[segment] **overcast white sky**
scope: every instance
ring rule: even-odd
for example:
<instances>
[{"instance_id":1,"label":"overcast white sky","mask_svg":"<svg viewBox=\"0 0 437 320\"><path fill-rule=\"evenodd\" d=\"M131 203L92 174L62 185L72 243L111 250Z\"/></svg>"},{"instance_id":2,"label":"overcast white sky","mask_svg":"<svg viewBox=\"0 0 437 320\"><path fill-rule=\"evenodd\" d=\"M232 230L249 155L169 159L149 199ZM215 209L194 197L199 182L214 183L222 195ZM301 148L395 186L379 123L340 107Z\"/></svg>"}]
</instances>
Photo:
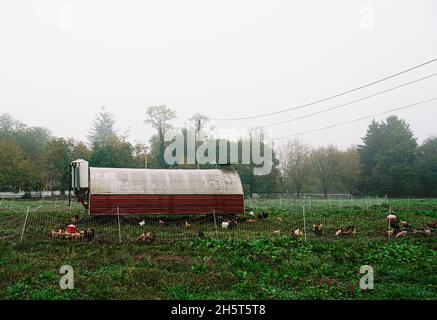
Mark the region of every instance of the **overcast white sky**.
<instances>
[{"instance_id":1,"label":"overcast white sky","mask_svg":"<svg viewBox=\"0 0 437 320\"><path fill-rule=\"evenodd\" d=\"M101 0L48 1L2 0L0 6L0 113L8 113L30 125L48 127L56 135L85 140L92 118L102 105L117 117L117 127L123 130L130 127L130 141L147 140L154 131L143 123L147 106L164 104L177 111L178 119L174 125L181 125L196 111L212 117L238 117L276 111L322 98L378 79L437 57L437 2L433 0L323 1L231 0L209 1L205 0L115 1ZM277 137L317 128L398 107L437 96L437 76L416 84L325 114L273 128L272 135ZM311 107L257 120L213 123L218 127L238 128L269 124L333 106L437 72L437 62L425 67L358 92ZM307 143L317 146L333 143L343 148L360 142L370 120L302 136ZM408 120L420 142L431 135L437 135L437 101L395 113Z\"/></svg>"}]
</instances>

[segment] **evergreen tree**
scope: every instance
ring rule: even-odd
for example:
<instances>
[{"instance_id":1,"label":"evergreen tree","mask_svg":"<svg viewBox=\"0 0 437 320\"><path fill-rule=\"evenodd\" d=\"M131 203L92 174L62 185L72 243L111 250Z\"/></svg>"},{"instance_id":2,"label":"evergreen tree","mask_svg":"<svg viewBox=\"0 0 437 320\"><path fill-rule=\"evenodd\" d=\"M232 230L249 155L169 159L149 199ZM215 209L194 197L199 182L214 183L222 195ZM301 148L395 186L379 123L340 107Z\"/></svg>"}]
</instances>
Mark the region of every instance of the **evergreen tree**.
<instances>
[{"instance_id":1,"label":"evergreen tree","mask_svg":"<svg viewBox=\"0 0 437 320\"><path fill-rule=\"evenodd\" d=\"M374 120L370 125L366 135L363 139L363 144L358 147L362 172L362 185L365 192L371 194L398 196L416 195L419 191L419 181L415 166L417 153L417 142L408 124L403 120L395 116L390 116L384 121L377 123Z\"/></svg>"},{"instance_id":2,"label":"evergreen tree","mask_svg":"<svg viewBox=\"0 0 437 320\"><path fill-rule=\"evenodd\" d=\"M104 143L109 138L116 134L114 127L115 123L115 119L114 115L106 111L105 107L102 107L100 111L96 116L92 123L92 127L89 133L88 138L89 142L93 149L98 147Z\"/></svg>"},{"instance_id":3,"label":"evergreen tree","mask_svg":"<svg viewBox=\"0 0 437 320\"><path fill-rule=\"evenodd\" d=\"M417 169L421 184L421 188L424 196L429 197L437 197L437 138L429 138L419 147L418 154Z\"/></svg>"}]
</instances>

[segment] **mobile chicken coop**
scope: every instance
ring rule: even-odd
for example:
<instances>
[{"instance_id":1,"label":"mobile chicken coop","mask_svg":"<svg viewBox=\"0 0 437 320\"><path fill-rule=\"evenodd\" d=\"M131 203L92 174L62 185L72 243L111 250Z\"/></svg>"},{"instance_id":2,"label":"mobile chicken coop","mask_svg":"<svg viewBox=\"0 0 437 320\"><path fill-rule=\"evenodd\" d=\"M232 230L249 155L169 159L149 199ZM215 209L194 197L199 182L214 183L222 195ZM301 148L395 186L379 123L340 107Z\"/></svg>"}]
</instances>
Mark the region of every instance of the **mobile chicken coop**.
<instances>
[{"instance_id":1,"label":"mobile chicken coop","mask_svg":"<svg viewBox=\"0 0 437 320\"><path fill-rule=\"evenodd\" d=\"M244 196L242 184L238 173L232 170L213 169L209 170L161 169L129 169L89 167L88 161L82 160L76 160L71 163L71 189L90 215L109 215L124 214L147 215L172 215L219 214L237 214L244 213Z\"/></svg>"}]
</instances>

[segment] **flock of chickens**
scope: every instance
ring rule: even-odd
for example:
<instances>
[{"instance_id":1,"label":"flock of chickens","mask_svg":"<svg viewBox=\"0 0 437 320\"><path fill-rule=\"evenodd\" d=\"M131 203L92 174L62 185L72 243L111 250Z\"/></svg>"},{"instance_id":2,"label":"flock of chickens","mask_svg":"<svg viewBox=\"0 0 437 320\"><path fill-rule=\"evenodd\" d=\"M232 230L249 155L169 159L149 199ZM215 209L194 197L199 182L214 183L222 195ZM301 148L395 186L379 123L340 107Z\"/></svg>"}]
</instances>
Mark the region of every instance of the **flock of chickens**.
<instances>
[{"instance_id":1,"label":"flock of chickens","mask_svg":"<svg viewBox=\"0 0 437 320\"><path fill-rule=\"evenodd\" d=\"M88 228L85 230L77 230L76 225L80 220L80 216L76 215L70 219L70 223L62 227L57 231L51 230L51 238L66 239L73 240L88 241L92 241L95 237L95 228Z\"/></svg>"},{"instance_id":2,"label":"flock of chickens","mask_svg":"<svg viewBox=\"0 0 437 320\"><path fill-rule=\"evenodd\" d=\"M399 238L414 235L434 236L437 226L437 222L428 223L422 228L414 228L412 222L399 220L396 215L391 213L387 215L388 226L388 230L384 232L384 236ZM79 220L79 216L72 217L70 223L65 226L67 228L51 232L51 237L55 238L72 239L87 241L93 240L95 236L95 229L91 228L81 231L76 229L75 225ZM256 214L249 212L247 216L235 217L228 219L220 216L216 218L218 223L222 229L229 230L234 228L242 224L255 224L259 221L269 219L269 214L264 212ZM340 228L334 234L335 237L355 237L357 230L355 226L351 225L349 226ZM147 230L135 239L137 243L153 244L157 237L154 233ZM315 237L322 237L324 234L324 225L321 223L312 225L312 231ZM297 238L305 236L304 231L299 228L291 232L291 236ZM204 239L205 235L203 230L197 230L197 238ZM187 229L193 228L187 220L182 226ZM281 228L273 231L273 235L282 235ZM159 219L159 224L167 226L172 224ZM146 221L144 220L138 223L142 227L146 227ZM280 216L275 219L279 223L284 222Z\"/></svg>"},{"instance_id":3,"label":"flock of chickens","mask_svg":"<svg viewBox=\"0 0 437 320\"><path fill-rule=\"evenodd\" d=\"M257 220L268 219L269 216L268 213L263 212L256 215L252 212L249 212L249 217L236 218L224 220L223 216L217 218L224 221L218 221L222 229L229 230L234 228L240 224L255 224L259 221ZM149 231L144 231L136 240L137 243L144 243L149 244L153 243L156 239L156 235ZM356 233L356 228L353 226L349 226L345 228L340 228L335 234L335 236L349 236L354 237ZM312 229L316 237L320 237L323 236L324 229L323 224L314 224ZM298 238L304 236L304 231L299 228L291 232L291 236ZM203 230L197 230L197 237L200 239L204 239L205 235ZM183 226L185 228L190 228L193 226L186 220ZM281 229L272 231L274 235L281 235ZM143 220L138 224L142 227L146 226L146 222ZM160 225L167 225L170 223L159 220ZM283 219L280 217L276 218L279 223L282 223Z\"/></svg>"},{"instance_id":4,"label":"flock of chickens","mask_svg":"<svg viewBox=\"0 0 437 320\"><path fill-rule=\"evenodd\" d=\"M433 233L433 229L437 229L437 222L428 223L422 228L417 228L413 227L413 223L408 221L400 221L396 215L391 213L387 216L388 226L388 230L383 233L389 237L397 237L395 238L405 237L409 235L417 235L422 234L426 236L431 236Z\"/></svg>"},{"instance_id":5,"label":"flock of chickens","mask_svg":"<svg viewBox=\"0 0 437 320\"><path fill-rule=\"evenodd\" d=\"M389 222L389 230L384 232L385 235L389 237L393 236L397 238L409 235L422 234L426 236L431 236L433 229L437 228L437 222L426 224L423 229L414 229L411 222L403 221L399 221L396 216L389 214L387 218ZM268 219L269 215L265 212L257 214L249 211L248 216L230 219L226 219L222 217L218 217L218 225L220 225L222 229L229 230L234 228L241 224L255 224L260 220ZM355 237L357 232L356 226L351 225L346 227L342 227L334 233L334 237ZM137 242L150 244L155 241L156 237L152 232L145 232L137 238ZM320 223L318 224L313 224L312 231L316 237L322 237L324 234L324 225ZM291 232L291 236L297 238L302 237L305 235L304 231L299 228ZM197 230L197 237L200 239L204 239L205 235L203 230ZM187 220L183 225L184 228L191 228L192 226ZM273 235L281 235L281 228L273 231ZM276 217L277 222L282 223L283 221L282 217ZM159 220L159 224L166 225L170 223ZM140 222L140 226L145 226L145 221Z\"/></svg>"}]
</instances>

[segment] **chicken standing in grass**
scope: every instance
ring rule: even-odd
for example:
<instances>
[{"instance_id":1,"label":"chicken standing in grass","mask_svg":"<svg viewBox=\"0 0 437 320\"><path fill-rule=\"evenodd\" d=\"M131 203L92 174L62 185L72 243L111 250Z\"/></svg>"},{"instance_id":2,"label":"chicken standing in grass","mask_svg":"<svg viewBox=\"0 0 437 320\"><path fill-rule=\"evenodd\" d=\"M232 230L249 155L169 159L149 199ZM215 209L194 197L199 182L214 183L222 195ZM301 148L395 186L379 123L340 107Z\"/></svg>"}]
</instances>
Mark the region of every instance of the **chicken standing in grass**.
<instances>
[{"instance_id":1,"label":"chicken standing in grass","mask_svg":"<svg viewBox=\"0 0 437 320\"><path fill-rule=\"evenodd\" d=\"M257 221L254 219L248 219L246 222L250 224L255 224Z\"/></svg>"},{"instance_id":2,"label":"chicken standing in grass","mask_svg":"<svg viewBox=\"0 0 437 320\"><path fill-rule=\"evenodd\" d=\"M222 224L221 225L223 229L232 229L238 225L238 222L235 220L229 220L222 222Z\"/></svg>"},{"instance_id":3,"label":"chicken standing in grass","mask_svg":"<svg viewBox=\"0 0 437 320\"><path fill-rule=\"evenodd\" d=\"M228 229L230 225L230 222L226 221L227 222L222 222L222 225L221 225L223 229Z\"/></svg>"},{"instance_id":4,"label":"chicken standing in grass","mask_svg":"<svg viewBox=\"0 0 437 320\"><path fill-rule=\"evenodd\" d=\"M189 221L186 221L184 226L186 227L184 228L191 228L191 224L189 223L187 222Z\"/></svg>"},{"instance_id":5,"label":"chicken standing in grass","mask_svg":"<svg viewBox=\"0 0 437 320\"><path fill-rule=\"evenodd\" d=\"M293 236L297 237L301 237L305 234L299 229L297 229L293 232Z\"/></svg>"},{"instance_id":6,"label":"chicken standing in grass","mask_svg":"<svg viewBox=\"0 0 437 320\"><path fill-rule=\"evenodd\" d=\"M159 220L159 224L164 226L168 227L172 224L170 222L162 221L164 220Z\"/></svg>"},{"instance_id":7,"label":"chicken standing in grass","mask_svg":"<svg viewBox=\"0 0 437 320\"><path fill-rule=\"evenodd\" d=\"M313 230L315 234L316 237L321 237L323 234L323 224L314 224L313 226Z\"/></svg>"},{"instance_id":8,"label":"chicken standing in grass","mask_svg":"<svg viewBox=\"0 0 437 320\"><path fill-rule=\"evenodd\" d=\"M427 223L427 227L431 229L436 229L437 227L437 221L433 221L435 222Z\"/></svg>"},{"instance_id":9,"label":"chicken standing in grass","mask_svg":"<svg viewBox=\"0 0 437 320\"><path fill-rule=\"evenodd\" d=\"M269 215L267 214L269 213L263 212L258 214L257 213L257 217L260 219L267 219Z\"/></svg>"},{"instance_id":10,"label":"chicken standing in grass","mask_svg":"<svg viewBox=\"0 0 437 320\"><path fill-rule=\"evenodd\" d=\"M274 233L272 234L276 235L280 235L281 234L281 230L276 230L272 232Z\"/></svg>"},{"instance_id":11,"label":"chicken standing in grass","mask_svg":"<svg viewBox=\"0 0 437 320\"><path fill-rule=\"evenodd\" d=\"M83 240L86 241L92 241L95 237L95 229L93 228L89 228L84 232L83 236Z\"/></svg>"},{"instance_id":12,"label":"chicken standing in grass","mask_svg":"<svg viewBox=\"0 0 437 320\"><path fill-rule=\"evenodd\" d=\"M349 226L346 228L342 228L338 230L335 234L335 236L350 236L354 237L356 233L356 228L353 226Z\"/></svg>"},{"instance_id":13,"label":"chicken standing in grass","mask_svg":"<svg viewBox=\"0 0 437 320\"><path fill-rule=\"evenodd\" d=\"M146 232L142 234L136 239L136 242L141 243L151 244L156 240L155 235L151 232Z\"/></svg>"},{"instance_id":14,"label":"chicken standing in grass","mask_svg":"<svg viewBox=\"0 0 437 320\"><path fill-rule=\"evenodd\" d=\"M426 225L423 231L424 235L427 236L431 236L432 232L432 229L427 226Z\"/></svg>"},{"instance_id":15,"label":"chicken standing in grass","mask_svg":"<svg viewBox=\"0 0 437 320\"><path fill-rule=\"evenodd\" d=\"M408 221L401 221L400 224L402 228L412 228L412 223Z\"/></svg>"},{"instance_id":16,"label":"chicken standing in grass","mask_svg":"<svg viewBox=\"0 0 437 320\"><path fill-rule=\"evenodd\" d=\"M396 238L408 236L406 235L408 234L407 231L403 230L405 231L398 232L396 235Z\"/></svg>"}]
</instances>

